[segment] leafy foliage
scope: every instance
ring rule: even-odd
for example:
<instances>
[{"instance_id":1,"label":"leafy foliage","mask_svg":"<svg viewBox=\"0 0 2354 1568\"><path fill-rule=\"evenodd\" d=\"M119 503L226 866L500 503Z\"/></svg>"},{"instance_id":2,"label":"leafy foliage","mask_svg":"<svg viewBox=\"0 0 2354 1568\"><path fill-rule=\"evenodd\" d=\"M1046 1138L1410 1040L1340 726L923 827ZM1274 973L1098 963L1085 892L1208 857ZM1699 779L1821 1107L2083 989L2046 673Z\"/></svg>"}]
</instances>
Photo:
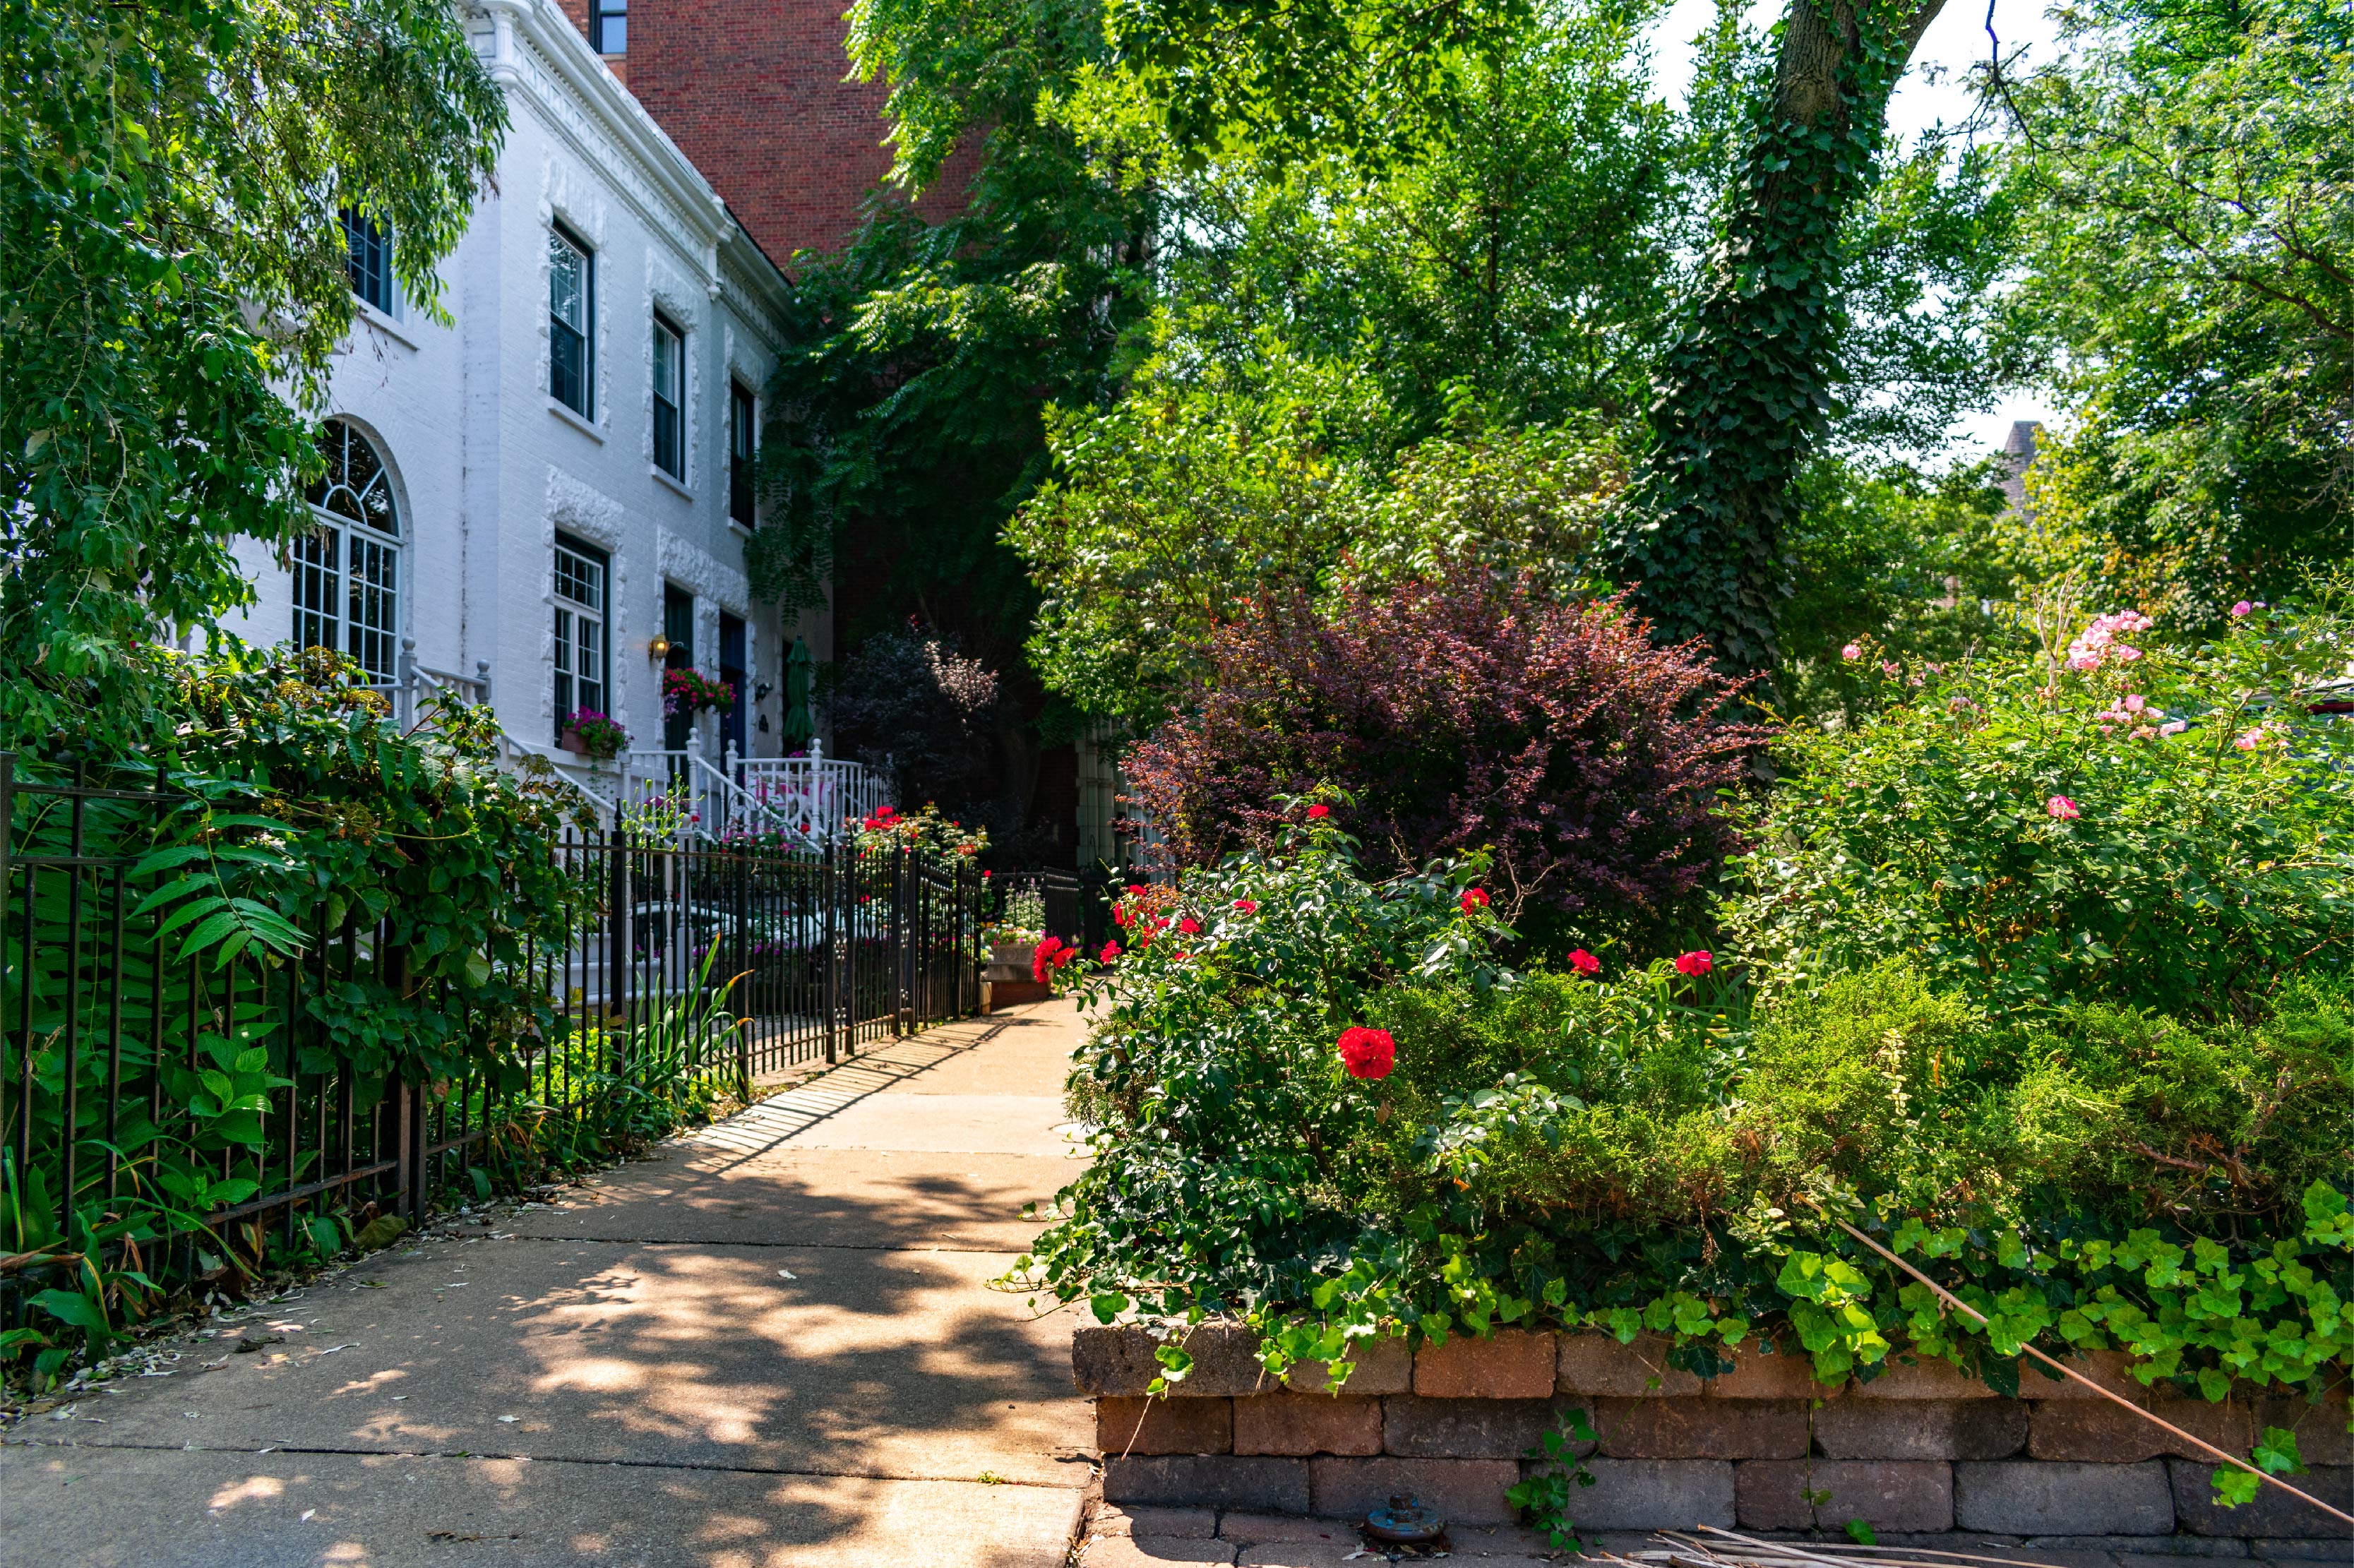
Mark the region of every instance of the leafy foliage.
<instances>
[{"instance_id":1,"label":"leafy foliage","mask_svg":"<svg viewBox=\"0 0 2354 1568\"><path fill-rule=\"evenodd\" d=\"M100 1345L162 1287L142 1256L162 1238L192 1234L227 1255L213 1217L288 1174L262 1118L273 1095L304 1075L342 1075L355 1115L370 1115L389 1085L465 1083L511 1092L528 1087L521 1044L548 1038L552 1006L528 968L533 951L566 945L591 892L567 876L553 848L567 821L555 784L501 770L497 730L486 712L450 705L408 734L387 725L358 671L329 653L170 662L171 749L105 770L90 782L165 796L163 807L133 793L67 806L55 796L18 793L10 841L17 855L96 855L129 863L108 984L91 985L93 895L55 872L34 879L9 916L25 956L0 988L32 1025L28 1046L12 1036L8 1072L30 1092L11 1101L37 1159L0 1178L0 1248L76 1264L80 1314L50 1301L51 1314ZM345 1244L332 1216L313 1214L316 1245L332 1253ZM52 1369L66 1349L35 1328L39 1357ZM59 782L58 768L31 762L19 770L27 782ZM110 1050L72 1049L75 1035L111 1040ZM111 720L93 714L90 726L102 742ZM112 1091L134 1081L154 1086L132 1097Z\"/></svg>"},{"instance_id":2,"label":"leafy foliage","mask_svg":"<svg viewBox=\"0 0 2354 1568\"><path fill-rule=\"evenodd\" d=\"M1659 397L1649 413L1655 441L1632 492L1617 543L1624 576L1641 584L1640 601L1670 641L1705 635L1731 667L1757 670L1776 662L1779 548L1799 467L1828 425L1846 316L1840 290L1845 228L1871 188L1888 98L1935 5L1881 0L1840 4L1795 6L1779 25L1780 69L1771 99L1760 104L1742 185L1733 197L1691 322L1659 360Z\"/></svg>"},{"instance_id":3,"label":"leafy foliage","mask_svg":"<svg viewBox=\"0 0 2354 1568\"><path fill-rule=\"evenodd\" d=\"M249 596L227 547L239 534L282 543L308 525L296 478L315 459L307 419L354 314L340 207L390 229L393 270L417 310L439 316L438 263L456 241L505 127L504 100L473 57L454 13L430 0L339 0L313 5L248 0L161 7L13 0L0 9L0 285L9 351L0 358L0 499L8 566L0 599L0 741L36 742L94 707L137 733L156 677L149 648L177 630L207 627Z\"/></svg>"},{"instance_id":4,"label":"leafy foliage","mask_svg":"<svg viewBox=\"0 0 2354 1568\"><path fill-rule=\"evenodd\" d=\"M2186 1012L2244 1005L2301 971L2342 971L2354 941L2354 865L2343 841L2354 816L2353 736L2341 721L2305 715L2316 685L2345 673L2343 588L2306 614L2253 612L2221 641L2196 653L2152 647L2134 660L2072 670L2054 653L1934 673L1916 662L1881 678L1885 705L1876 718L1831 733L1793 726L1782 750L1791 772L1757 822L1757 847L1740 865L1747 887L1725 910L1725 929L1780 984L1913 953L1940 982L2009 1006L2092 997ZM1877 670L1877 649L1858 662Z\"/></svg>"},{"instance_id":5,"label":"leafy foliage","mask_svg":"<svg viewBox=\"0 0 2354 1568\"><path fill-rule=\"evenodd\" d=\"M1267 1361L1344 1359L1356 1339L1402 1330L1436 1338L1518 1324L1670 1335L1680 1365L1714 1371L1717 1351L1761 1337L1811 1355L1820 1377L1872 1376L1893 1351L1946 1357L2011 1390L2020 1345L2129 1351L2140 1374L2223 1396L2234 1376L2311 1389L2354 1366L2354 1327L2337 1309L2354 1277L2345 1193L2354 999L2330 984L2285 991L2258 1022L2204 1025L2106 1004L2073 1004L2043 1018L2006 1023L1899 965L1840 976L1759 1011L1738 980L1607 957L1598 976L1511 975L1486 955L1502 931L1457 894L1477 865L1448 866L1373 885L1355 874L1339 830L1325 826L1182 879L1168 912L1196 923L1182 949L1162 939L1097 974L1100 1026L1073 1076L1074 1108L1103 1126L1091 1165L1028 1260L1036 1281L1103 1316L1233 1314L1259 1327ZM1976 1330L1829 1226L1828 1210L1932 1266L1993 1323ZM1350 1024L1381 1027L1396 1041L1394 1071L1373 1082L1347 1075L1333 1041Z\"/></svg>"},{"instance_id":6,"label":"leafy foliage","mask_svg":"<svg viewBox=\"0 0 2354 1568\"><path fill-rule=\"evenodd\" d=\"M1623 463L1606 435L1584 425L1431 438L1401 453L1386 480L1332 438L1330 416L1295 392L1231 396L1208 387L1150 385L1104 410L1050 414L1050 438L1062 473L1023 508L1013 535L1050 594L1041 606L1031 652L1048 685L1090 712L1148 725L1166 715L1214 667L1214 639L1252 606L1299 600L1337 609L1353 588L1375 596L1397 582L1433 579L1467 562L1507 577L1532 572L1562 591L1592 586L1580 570L1623 478Z\"/></svg>"},{"instance_id":7,"label":"leafy foliage","mask_svg":"<svg viewBox=\"0 0 2354 1568\"><path fill-rule=\"evenodd\" d=\"M1466 566L1435 585L1405 584L1379 599L1354 591L1320 614L1296 598L1255 607L1212 638L1209 675L1186 694L1178 717L1133 751L1126 766L1136 792L1182 863L1203 866L1238 848L1271 849L1295 815L1285 800L1329 781L1352 797L1344 815L1380 868L1395 870L1484 848L1492 850L1507 915L1549 911L1599 926L1670 921L1691 911L1712 865L1734 845L1716 797L1739 779L1756 732L1708 718L1729 689L1691 650L1659 651L1647 641L1645 625L1617 603L1564 605L1547 599L1528 578L1497 580L1482 568Z\"/></svg>"},{"instance_id":8,"label":"leafy foliage","mask_svg":"<svg viewBox=\"0 0 2354 1568\"><path fill-rule=\"evenodd\" d=\"M2307 564L2345 558L2354 540L2354 471L2346 461L2354 395L2354 154L2344 130L2354 111L2354 28L2343 9L2308 0L2270 0L2226 10L2164 0L2116 0L2066 12L2067 56L2022 79L1995 83L2015 132L2010 164L2030 262L2005 305L2015 360L2044 366L2081 415L2037 470L2040 518L2115 595L2192 623L2212 622L2235 599L2283 595Z\"/></svg>"},{"instance_id":9,"label":"leafy foliage","mask_svg":"<svg viewBox=\"0 0 2354 1568\"><path fill-rule=\"evenodd\" d=\"M963 656L940 633L912 624L868 639L854 656L833 667L819 694L820 705L838 729L840 746L889 779L896 800L949 802L953 810L969 810L985 800L999 693L998 676L978 661Z\"/></svg>"}]
</instances>

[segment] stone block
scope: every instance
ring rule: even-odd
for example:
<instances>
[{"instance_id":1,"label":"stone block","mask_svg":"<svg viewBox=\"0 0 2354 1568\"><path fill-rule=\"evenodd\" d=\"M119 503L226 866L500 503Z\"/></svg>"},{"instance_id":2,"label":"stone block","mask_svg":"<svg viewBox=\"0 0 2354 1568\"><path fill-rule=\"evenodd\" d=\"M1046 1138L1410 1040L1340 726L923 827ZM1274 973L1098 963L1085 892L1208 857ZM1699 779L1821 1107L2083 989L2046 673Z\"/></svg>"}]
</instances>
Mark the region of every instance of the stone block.
<instances>
[{"instance_id":1,"label":"stone block","mask_svg":"<svg viewBox=\"0 0 2354 1568\"><path fill-rule=\"evenodd\" d=\"M1996 1397L1994 1391L1979 1381L1939 1358L1906 1356L1901 1352L1888 1358L1879 1373L1869 1382L1859 1380L1849 1387L1850 1396L1863 1398L1942 1400Z\"/></svg>"},{"instance_id":2,"label":"stone block","mask_svg":"<svg viewBox=\"0 0 2354 1568\"><path fill-rule=\"evenodd\" d=\"M2212 1461L2167 1460L2176 1513L2181 1528L2194 1535L2245 1539L2254 1537L2314 1540L2346 1543L2348 1550L2340 1562L2354 1562L2354 1529L2275 1487L2264 1485L2252 1502L2229 1510L2213 1501ZM2284 1478L2298 1489L2343 1510L2354 1512L2354 1467L2310 1467L2305 1475Z\"/></svg>"},{"instance_id":3,"label":"stone block","mask_svg":"<svg viewBox=\"0 0 2354 1568\"><path fill-rule=\"evenodd\" d=\"M1404 1335L1355 1340L1350 1359L1352 1367L1341 1386L1347 1395L1373 1396L1405 1393L1411 1392L1414 1359ZM1284 1386L1299 1393L1314 1393L1329 1392L1329 1372L1325 1362L1297 1362L1287 1371Z\"/></svg>"},{"instance_id":4,"label":"stone block","mask_svg":"<svg viewBox=\"0 0 2354 1568\"><path fill-rule=\"evenodd\" d=\"M1618 1397L1687 1396L1702 1393L1702 1381L1694 1374L1670 1366L1667 1359L1672 1342L1662 1337L1643 1334L1625 1345L1607 1333L1589 1332L1559 1336L1556 1361L1556 1388L1564 1394Z\"/></svg>"},{"instance_id":5,"label":"stone block","mask_svg":"<svg viewBox=\"0 0 2354 1568\"><path fill-rule=\"evenodd\" d=\"M1309 1462L1294 1458L1230 1456L1133 1456L1124 1458L1112 1455L1104 1460L1103 1492L1105 1501L1124 1507L1159 1505L1301 1513L1310 1511Z\"/></svg>"},{"instance_id":6,"label":"stone block","mask_svg":"<svg viewBox=\"0 0 2354 1568\"><path fill-rule=\"evenodd\" d=\"M1368 1456L1383 1452L1383 1401L1374 1398L1278 1393L1239 1398L1233 1403L1234 1451L1240 1454L1305 1456L1318 1454Z\"/></svg>"},{"instance_id":7,"label":"stone block","mask_svg":"<svg viewBox=\"0 0 2354 1568\"><path fill-rule=\"evenodd\" d=\"M1568 1411L1581 1407L1581 1402L1561 1399L1548 1400L1439 1399L1410 1395L1384 1400L1381 1451L1405 1457L1519 1458L1540 1444L1544 1432L1562 1428ZM1594 1451L1593 1443L1572 1445L1579 1457Z\"/></svg>"},{"instance_id":8,"label":"stone block","mask_svg":"<svg viewBox=\"0 0 2354 1568\"><path fill-rule=\"evenodd\" d=\"M2349 1558L2348 1548L2343 1542L2320 1539L2251 1538L2244 1544L2253 1557L2282 1562L2322 1561L2333 1563L2343 1568Z\"/></svg>"},{"instance_id":9,"label":"stone block","mask_svg":"<svg viewBox=\"0 0 2354 1568\"><path fill-rule=\"evenodd\" d=\"M1944 1531L1954 1526L1951 1466L1932 1460L1751 1460L1734 1466L1736 1510L1742 1528L1776 1531L1841 1530L1850 1520L1861 1518L1877 1531ZM1808 1493L1829 1498L1819 1503L1809 1501Z\"/></svg>"},{"instance_id":10,"label":"stone block","mask_svg":"<svg viewBox=\"0 0 2354 1568\"><path fill-rule=\"evenodd\" d=\"M1163 1340L1135 1325L1089 1325L1075 1331L1072 1366L1080 1393L1094 1395L1140 1396L1145 1394L1152 1380L1163 1372L1155 1354ZM1243 1324L1201 1324L1172 1336L1194 1360L1186 1379L1170 1385L1170 1395L1176 1398L1225 1397L1259 1392L1274 1386L1257 1361L1257 1336Z\"/></svg>"},{"instance_id":11,"label":"stone block","mask_svg":"<svg viewBox=\"0 0 2354 1568\"><path fill-rule=\"evenodd\" d=\"M2123 1351L2091 1351L2073 1358L2062 1355L2058 1358L2072 1371L2113 1392L2137 1400L2147 1397L2148 1390L2129 1373L2134 1358ZM2031 1357L2021 1357L2019 1362L2020 1397L2028 1401L2088 1400L2107 1403L2090 1388L2051 1372L2051 1369Z\"/></svg>"},{"instance_id":12,"label":"stone block","mask_svg":"<svg viewBox=\"0 0 2354 1568\"><path fill-rule=\"evenodd\" d=\"M1837 1401L1814 1412L1815 1446L1824 1456L1841 1460L1992 1460L2018 1455L2029 1439L2031 1407L2020 1401L2000 1400L1882 1400Z\"/></svg>"},{"instance_id":13,"label":"stone block","mask_svg":"<svg viewBox=\"0 0 2354 1568\"><path fill-rule=\"evenodd\" d=\"M2349 1413L2343 1388L2317 1403L2302 1394L2275 1394L2260 1397L2255 1403L2257 1426L2279 1426L2295 1433L2301 1457L2308 1466L2354 1466L2354 1432L2349 1429Z\"/></svg>"},{"instance_id":14,"label":"stone block","mask_svg":"<svg viewBox=\"0 0 2354 1568\"><path fill-rule=\"evenodd\" d=\"M1208 1540L1218 1536L1216 1510L1202 1508L1140 1507L1126 1509L1099 1504L1087 1529L1090 1536L1141 1536Z\"/></svg>"},{"instance_id":15,"label":"stone block","mask_svg":"<svg viewBox=\"0 0 2354 1568\"><path fill-rule=\"evenodd\" d=\"M1488 1340L1458 1334L1442 1345L1425 1343L1415 1355L1413 1393L1432 1397L1503 1399L1542 1399L1553 1393L1555 1368L1553 1336L1545 1332L1503 1329Z\"/></svg>"},{"instance_id":16,"label":"stone block","mask_svg":"<svg viewBox=\"0 0 2354 1568\"><path fill-rule=\"evenodd\" d=\"M1090 1539L1077 1560L1081 1568L1155 1568L1166 1564L1232 1564L1237 1551L1232 1543L1217 1540L1158 1536L1108 1536Z\"/></svg>"},{"instance_id":17,"label":"stone block","mask_svg":"<svg viewBox=\"0 0 2354 1568\"><path fill-rule=\"evenodd\" d=\"M1570 1512L1580 1531L1614 1531L1688 1530L1703 1523L1729 1529L1736 1524L1734 1467L1730 1461L1702 1459L1618 1459L1598 1457L1585 1462L1596 1484L1574 1489Z\"/></svg>"},{"instance_id":18,"label":"stone block","mask_svg":"<svg viewBox=\"0 0 2354 1568\"><path fill-rule=\"evenodd\" d=\"M1957 1529L2027 1535L2072 1534L2159 1535L2172 1533L2175 1518L2171 1488L2162 1462L2126 1464L2006 1460L1956 1463L1954 1467L1954 1504Z\"/></svg>"},{"instance_id":19,"label":"stone block","mask_svg":"<svg viewBox=\"0 0 2354 1568\"><path fill-rule=\"evenodd\" d=\"M1509 1522L1514 1513L1504 1494L1521 1479L1520 1466L1507 1459L1384 1457L1324 1457L1309 1460L1313 1512L1320 1516L1358 1520L1398 1493L1414 1496L1448 1519L1472 1524Z\"/></svg>"},{"instance_id":20,"label":"stone block","mask_svg":"<svg viewBox=\"0 0 2354 1568\"><path fill-rule=\"evenodd\" d=\"M1352 1551L1363 1543L1354 1521L1304 1516L1272 1515L1229 1512L1219 1520L1219 1538L1246 1546L1277 1543L1304 1543L1341 1542Z\"/></svg>"},{"instance_id":21,"label":"stone block","mask_svg":"<svg viewBox=\"0 0 2354 1568\"><path fill-rule=\"evenodd\" d=\"M1803 1351L1767 1354L1754 1347L1733 1354L1734 1370L1702 1381L1703 1391L1712 1397L1736 1399L1831 1399L1843 1392L1844 1383L1826 1384L1815 1380L1812 1357Z\"/></svg>"},{"instance_id":22,"label":"stone block","mask_svg":"<svg viewBox=\"0 0 2354 1568\"><path fill-rule=\"evenodd\" d=\"M1807 1404L1795 1400L1724 1400L1700 1398L1606 1398L1595 1401L1594 1423L1600 1436L1600 1453L1615 1458L1707 1459L1799 1458L1808 1453L1808 1430Z\"/></svg>"},{"instance_id":23,"label":"stone block","mask_svg":"<svg viewBox=\"0 0 2354 1568\"><path fill-rule=\"evenodd\" d=\"M2167 1456L2204 1457L2200 1449L2174 1436L2152 1422L2104 1399L2042 1401L2034 1405L2027 1452L2034 1458L2112 1463L2133 1463ZM2213 1404L2199 1398L2149 1397L2143 1408L2191 1434L2230 1452L2245 1455L2255 1437L2254 1414L2249 1404L2237 1399Z\"/></svg>"},{"instance_id":24,"label":"stone block","mask_svg":"<svg viewBox=\"0 0 2354 1568\"><path fill-rule=\"evenodd\" d=\"M1233 1450L1232 1401L1221 1399L1152 1399L1104 1395L1096 1401L1097 1447L1107 1455L1225 1454Z\"/></svg>"}]
</instances>

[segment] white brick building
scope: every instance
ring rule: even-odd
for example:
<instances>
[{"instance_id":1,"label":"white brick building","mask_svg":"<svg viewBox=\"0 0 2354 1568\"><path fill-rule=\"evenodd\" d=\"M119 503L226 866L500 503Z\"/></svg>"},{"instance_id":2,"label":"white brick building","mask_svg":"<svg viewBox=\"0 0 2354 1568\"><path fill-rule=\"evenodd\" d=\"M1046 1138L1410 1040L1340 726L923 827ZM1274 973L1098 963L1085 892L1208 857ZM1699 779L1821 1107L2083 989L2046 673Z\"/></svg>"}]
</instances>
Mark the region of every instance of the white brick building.
<instances>
[{"instance_id":1,"label":"white brick building","mask_svg":"<svg viewBox=\"0 0 2354 1568\"><path fill-rule=\"evenodd\" d=\"M552 0L472 0L465 15L477 50L506 93L512 124L489 195L442 270L452 325L437 327L403 305L361 236L354 269L361 318L333 382L332 483L314 493L323 528L288 569L259 545L244 550L260 601L234 630L252 641L333 644L393 681L413 664L448 682L483 678L502 726L517 747L553 755L567 710L599 709L624 725L636 749L665 746L656 638L682 646L667 657L737 682L738 705L666 739L716 762L731 740L742 756L776 757L784 749L785 660L797 636L821 654L831 643L822 612L785 620L749 600L741 546L751 517L748 456L781 335L789 286L693 166L610 73Z\"/></svg>"}]
</instances>

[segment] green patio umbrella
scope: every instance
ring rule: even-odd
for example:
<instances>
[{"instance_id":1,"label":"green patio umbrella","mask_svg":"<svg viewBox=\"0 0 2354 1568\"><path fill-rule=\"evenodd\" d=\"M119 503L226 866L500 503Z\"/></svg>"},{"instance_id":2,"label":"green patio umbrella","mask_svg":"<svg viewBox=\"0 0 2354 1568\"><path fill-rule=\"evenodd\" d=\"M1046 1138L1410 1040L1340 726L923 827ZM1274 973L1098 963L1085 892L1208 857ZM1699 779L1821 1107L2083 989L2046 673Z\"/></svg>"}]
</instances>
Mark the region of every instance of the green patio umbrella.
<instances>
[{"instance_id":1,"label":"green patio umbrella","mask_svg":"<svg viewBox=\"0 0 2354 1568\"><path fill-rule=\"evenodd\" d=\"M788 752L805 749L816 733L811 701L812 679L812 661L805 641L797 637L786 662L782 742Z\"/></svg>"}]
</instances>

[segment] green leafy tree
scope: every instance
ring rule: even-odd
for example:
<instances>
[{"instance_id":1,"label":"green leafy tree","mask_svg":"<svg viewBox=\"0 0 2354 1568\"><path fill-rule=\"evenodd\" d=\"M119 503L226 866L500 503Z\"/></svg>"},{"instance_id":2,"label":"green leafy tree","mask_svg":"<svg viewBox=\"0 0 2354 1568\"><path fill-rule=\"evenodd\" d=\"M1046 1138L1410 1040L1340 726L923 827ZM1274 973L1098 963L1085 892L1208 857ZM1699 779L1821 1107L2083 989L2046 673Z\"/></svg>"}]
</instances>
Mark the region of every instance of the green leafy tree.
<instances>
[{"instance_id":1,"label":"green leafy tree","mask_svg":"<svg viewBox=\"0 0 2354 1568\"><path fill-rule=\"evenodd\" d=\"M470 51L456 15L435 0L217 0L167 6L6 0L0 6L0 501L5 563L0 592L0 743L20 745L92 726L125 736L144 721L156 642L176 630L207 628L250 595L228 552L238 535L284 543L307 525L297 478L314 457L310 429L335 351L354 319L340 208L391 230L394 270L421 313L440 314L437 264L453 245L493 165L505 121L504 99Z\"/></svg>"},{"instance_id":2,"label":"green leafy tree","mask_svg":"<svg viewBox=\"0 0 2354 1568\"><path fill-rule=\"evenodd\" d=\"M2285 0L2220 8L2168 0L2103 0L2065 13L2066 58L2022 79L1994 82L2014 127L2010 178L2021 196L2030 266L2008 302L2012 353L2025 363L2057 366L2056 387L2080 411L2036 467L2040 521L2114 589L2152 608L2210 622L2239 598L2279 598L2309 562L2345 558L2354 541L2354 22L2342 5Z\"/></svg>"},{"instance_id":3,"label":"green leafy tree","mask_svg":"<svg viewBox=\"0 0 2354 1568\"><path fill-rule=\"evenodd\" d=\"M1943 0L1795 0L1776 29L1773 84L1758 103L1743 175L1728 194L1722 236L1704 267L1695 308L1658 366L1659 397L1649 413L1654 442L1632 494L1617 546L1621 572L1641 583L1640 601L1668 639L1707 635L1727 664L1754 670L1770 665L1776 656L1781 544L1801 467L1829 425L1847 313L1842 281L1849 225L1872 191L1889 96Z\"/></svg>"}]
</instances>

